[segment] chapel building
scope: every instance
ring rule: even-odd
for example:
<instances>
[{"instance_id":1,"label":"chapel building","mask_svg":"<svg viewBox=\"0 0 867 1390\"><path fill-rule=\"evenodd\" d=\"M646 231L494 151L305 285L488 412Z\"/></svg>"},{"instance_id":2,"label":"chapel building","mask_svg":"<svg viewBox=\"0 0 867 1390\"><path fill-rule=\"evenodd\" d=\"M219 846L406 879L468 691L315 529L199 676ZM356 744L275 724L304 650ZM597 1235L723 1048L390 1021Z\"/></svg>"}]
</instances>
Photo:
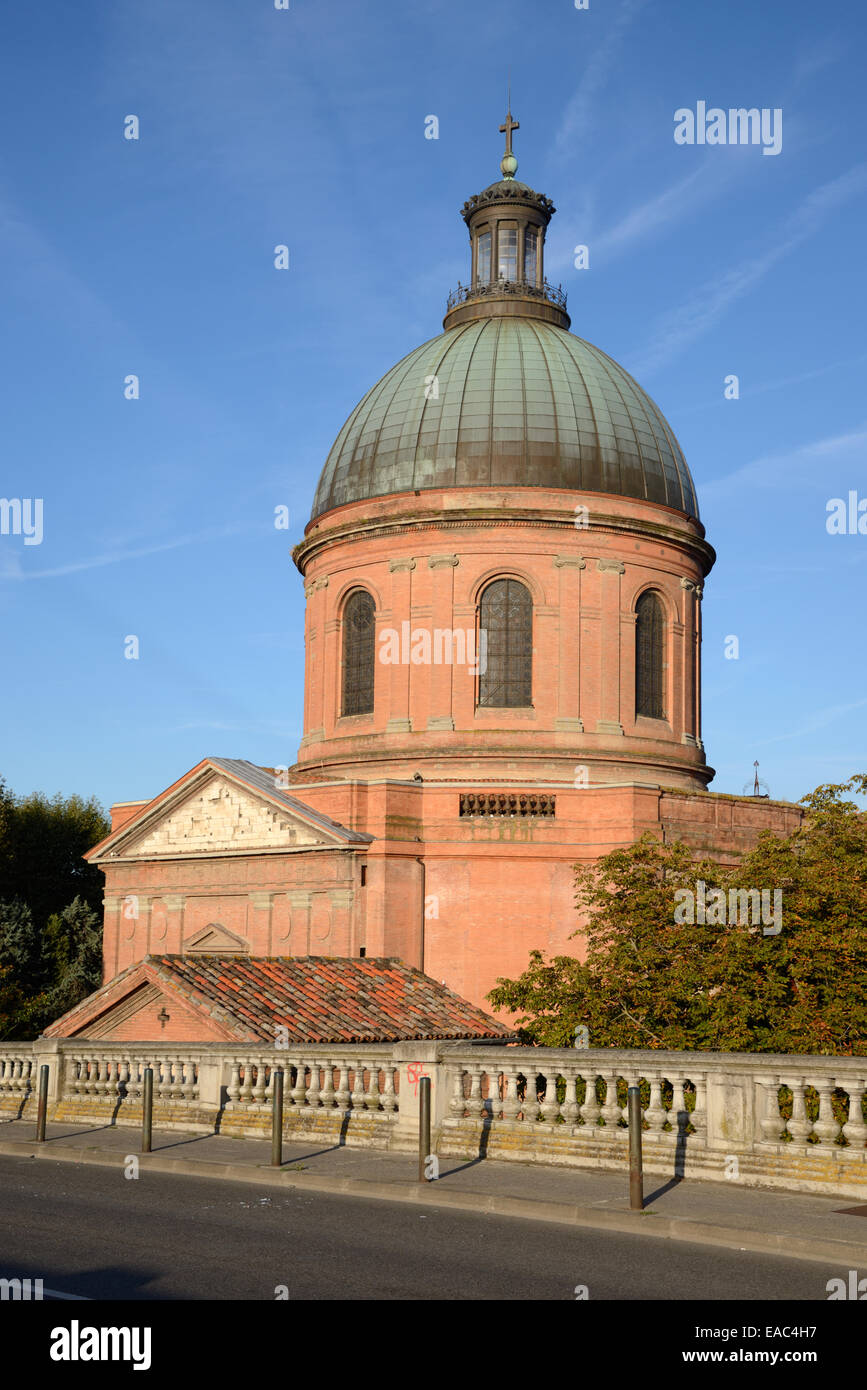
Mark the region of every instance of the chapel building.
<instances>
[{"instance_id":1,"label":"chapel building","mask_svg":"<svg viewBox=\"0 0 867 1390\"><path fill-rule=\"evenodd\" d=\"M701 604L715 556L701 523L693 480L672 428L644 389L605 352L572 333L565 294L545 279L545 242L554 204L518 179L509 113L500 178L463 204L470 254L467 282L449 296L442 332L407 354L371 388L343 425L324 466L304 536L292 553L306 596L304 730L296 762L286 771L208 757L153 800L114 805L111 833L88 857L105 871L105 981L150 956L395 957L482 1008L497 978L523 972L531 950L579 955L573 869L651 831L732 863L766 828L785 835L801 821L798 807L751 797L713 795L701 728Z\"/></svg>"}]
</instances>

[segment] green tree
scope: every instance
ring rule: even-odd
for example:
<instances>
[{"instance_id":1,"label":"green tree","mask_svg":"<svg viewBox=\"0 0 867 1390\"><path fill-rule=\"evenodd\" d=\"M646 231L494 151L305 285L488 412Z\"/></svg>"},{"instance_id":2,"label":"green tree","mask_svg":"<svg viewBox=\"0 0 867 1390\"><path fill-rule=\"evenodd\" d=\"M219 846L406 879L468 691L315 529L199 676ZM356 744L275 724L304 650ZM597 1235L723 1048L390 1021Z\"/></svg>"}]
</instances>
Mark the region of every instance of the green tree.
<instances>
[{"instance_id":1,"label":"green tree","mask_svg":"<svg viewBox=\"0 0 867 1390\"><path fill-rule=\"evenodd\" d=\"M102 984L102 924L98 915L81 898L77 898L59 914L53 914L49 919L46 931L47 947L53 962L53 983L48 992L47 1001L51 1018L56 1018L79 1002Z\"/></svg>"},{"instance_id":2,"label":"green tree","mask_svg":"<svg viewBox=\"0 0 867 1390\"><path fill-rule=\"evenodd\" d=\"M50 966L43 937L27 904L18 899L0 902L0 967L8 968L15 984L25 997L36 994L45 986L50 977Z\"/></svg>"},{"instance_id":3,"label":"green tree","mask_svg":"<svg viewBox=\"0 0 867 1390\"><path fill-rule=\"evenodd\" d=\"M96 800L58 794L50 798L38 792L28 796L0 798L0 900L19 899L28 905L37 924L44 928L50 915L61 912L76 896L80 896L93 910L100 911L104 877L98 868L85 862L82 856L108 833L109 823Z\"/></svg>"},{"instance_id":4,"label":"green tree","mask_svg":"<svg viewBox=\"0 0 867 1390\"><path fill-rule=\"evenodd\" d=\"M495 1006L515 1012L524 1040L549 1045L572 1045L576 1026L587 1026L592 1046L805 1052L857 1055L867 1054L867 995L859 983L867 976L867 818L844 793L867 793L867 776L856 776L846 783L822 786L802 800L806 814L801 827L785 839L766 833L734 869L695 859L683 843L663 845L650 834L588 866L576 866L576 903L587 919L584 963L562 955L547 962L541 952L532 952L529 967L517 980L501 979L488 997ZM750 920L691 923L677 920L678 890L695 891L698 880L725 893L754 890L782 893L782 930L765 936L763 923Z\"/></svg>"}]
</instances>

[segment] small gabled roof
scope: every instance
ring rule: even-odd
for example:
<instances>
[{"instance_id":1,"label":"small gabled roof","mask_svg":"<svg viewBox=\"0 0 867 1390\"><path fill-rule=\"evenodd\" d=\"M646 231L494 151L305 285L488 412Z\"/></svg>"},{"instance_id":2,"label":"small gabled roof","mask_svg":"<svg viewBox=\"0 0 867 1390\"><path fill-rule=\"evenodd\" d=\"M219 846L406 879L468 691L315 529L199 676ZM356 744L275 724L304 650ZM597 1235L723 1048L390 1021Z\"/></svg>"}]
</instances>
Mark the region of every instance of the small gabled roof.
<instances>
[{"instance_id":1,"label":"small gabled roof","mask_svg":"<svg viewBox=\"0 0 867 1390\"><path fill-rule=\"evenodd\" d=\"M454 992L396 958L251 957L206 955L151 955L136 963L51 1025L46 1036L88 1036L88 1026L104 1026L112 1010L124 1008L125 1001L146 983L157 984L169 1000L174 997L203 1018L203 1036L212 1037L215 1025L226 1039L275 1043L278 1027L286 1027L290 1043L371 1043L407 1040L513 1039L515 1033Z\"/></svg>"}]
</instances>

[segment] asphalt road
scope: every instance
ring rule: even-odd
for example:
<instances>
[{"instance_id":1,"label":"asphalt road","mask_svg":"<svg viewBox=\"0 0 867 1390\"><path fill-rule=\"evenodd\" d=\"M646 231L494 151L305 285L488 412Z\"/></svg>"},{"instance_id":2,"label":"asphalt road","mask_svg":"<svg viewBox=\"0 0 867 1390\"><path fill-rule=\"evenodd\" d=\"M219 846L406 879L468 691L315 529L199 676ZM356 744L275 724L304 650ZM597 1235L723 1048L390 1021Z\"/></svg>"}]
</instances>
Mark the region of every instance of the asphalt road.
<instances>
[{"instance_id":1,"label":"asphalt road","mask_svg":"<svg viewBox=\"0 0 867 1390\"><path fill-rule=\"evenodd\" d=\"M42 1277L46 1288L93 1299L184 1300L274 1300L281 1285L292 1300L576 1300L576 1285L586 1285L590 1300L685 1300L690 1299L827 1300L826 1281L842 1271L830 1265L516 1219L432 1209L424 1213L406 1204L315 1194L265 1192L257 1185L153 1173L126 1180L119 1169L0 1156L0 1277Z\"/></svg>"}]
</instances>

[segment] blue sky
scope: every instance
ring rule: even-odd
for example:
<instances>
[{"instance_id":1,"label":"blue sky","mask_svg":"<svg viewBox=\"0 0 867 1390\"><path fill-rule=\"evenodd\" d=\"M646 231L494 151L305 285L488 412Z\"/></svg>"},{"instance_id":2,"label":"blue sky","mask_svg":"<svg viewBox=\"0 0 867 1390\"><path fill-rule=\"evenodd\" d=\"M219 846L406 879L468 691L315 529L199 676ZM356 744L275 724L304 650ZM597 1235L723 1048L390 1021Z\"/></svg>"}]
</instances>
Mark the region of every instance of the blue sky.
<instances>
[{"instance_id":1,"label":"blue sky","mask_svg":"<svg viewBox=\"0 0 867 1390\"><path fill-rule=\"evenodd\" d=\"M369 387L402 355L439 331L447 292L468 271L461 203L496 177L509 68L520 177L555 200L546 272L568 290L573 332L599 345L636 375L668 416L690 463L717 564L707 583L704 610L704 737L717 791L740 792L756 759L773 795L790 798L867 767L864 590L867 536L827 534L827 499L867 494L867 431L864 258L867 187L863 63L867 18L858 0L827 6L790 0L696 5L695 0L549 0L545 4L294 0L281 12L268 0L155 0L140 6L55 2L7 12L1 62L0 263L6 324L2 364L4 441L1 496L44 498L43 543L0 535L0 627L3 649L1 772L13 790L95 794L104 802L153 796L206 754L293 763L302 721L303 591L288 552L303 531L318 476L343 419ZM697 104L783 109L783 149L674 144L674 110ZM274 507L290 507L291 532L274 530ZM290 246L290 270L273 269L273 247ZM574 269L572 248L589 245L590 269ZM122 138L126 115L140 117L140 140ZM125 635L140 637L140 660L124 659ZM140 400L123 398L128 373L141 378ZM724 399L724 377L738 375L740 399ZM439 140L423 138L427 115L439 117ZM726 636L739 637L739 659L724 659Z\"/></svg>"}]
</instances>

